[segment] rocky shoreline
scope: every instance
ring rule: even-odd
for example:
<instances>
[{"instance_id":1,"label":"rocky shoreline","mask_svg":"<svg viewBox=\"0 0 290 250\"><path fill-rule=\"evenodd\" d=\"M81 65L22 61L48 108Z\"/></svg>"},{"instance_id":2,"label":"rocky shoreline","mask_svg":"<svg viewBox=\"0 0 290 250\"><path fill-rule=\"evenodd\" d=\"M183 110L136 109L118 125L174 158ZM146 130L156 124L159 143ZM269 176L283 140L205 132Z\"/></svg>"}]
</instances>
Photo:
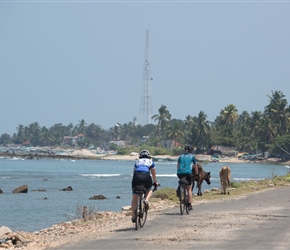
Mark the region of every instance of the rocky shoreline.
<instances>
[{"instance_id":1,"label":"rocky shoreline","mask_svg":"<svg viewBox=\"0 0 290 250\"><path fill-rule=\"evenodd\" d=\"M8 227L0 227L0 248L11 249L34 250L41 250L48 249L70 243L83 241L89 239L91 239L108 234L113 230L117 230L125 227L134 229L130 219L131 214L130 207L124 207L122 212L100 212L90 215L90 218L85 218L57 224L45 229L31 233L22 231L12 232ZM156 216L158 212L171 208L177 205L175 202L168 200L160 200L152 202L150 206L149 213L150 219L152 219Z\"/></svg>"}]
</instances>

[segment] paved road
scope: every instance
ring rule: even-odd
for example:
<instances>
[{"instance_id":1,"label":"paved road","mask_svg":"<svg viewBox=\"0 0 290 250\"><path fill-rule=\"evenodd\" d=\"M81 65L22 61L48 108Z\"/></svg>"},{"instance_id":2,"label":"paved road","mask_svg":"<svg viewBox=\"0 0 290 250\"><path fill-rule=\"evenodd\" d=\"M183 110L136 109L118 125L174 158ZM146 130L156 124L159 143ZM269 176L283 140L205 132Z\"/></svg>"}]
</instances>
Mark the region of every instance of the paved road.
<instances>
[{"instance_id":1,"label":"paved road","mask_svg":"<svg viewBox=\"0 0 290 250\"><path fill-rule=\"evenodd\" d=\"M125 228L100 239L83 242L76 245L69 245L53 249L58 250L70 250L109 249L219 249L229 250L236 249L290 249L290 187L284 187L260 192L237 199L225 200L221 202L205 203L194 205L194 211L189 215L180 216L178 208L168 210L157 216L155 220L150 220L150 213L148 221L143 229L136 231L131 228Z\"/></svg>"}]
</instances>

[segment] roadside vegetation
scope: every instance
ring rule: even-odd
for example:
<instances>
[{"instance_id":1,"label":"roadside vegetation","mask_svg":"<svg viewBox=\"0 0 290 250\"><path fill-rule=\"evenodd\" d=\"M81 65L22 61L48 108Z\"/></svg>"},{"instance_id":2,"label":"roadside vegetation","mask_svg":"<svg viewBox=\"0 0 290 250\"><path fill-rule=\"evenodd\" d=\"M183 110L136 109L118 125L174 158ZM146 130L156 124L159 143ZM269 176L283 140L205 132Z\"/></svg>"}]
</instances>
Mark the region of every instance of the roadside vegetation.
<instances>
[{"instance_id":1,"label":"roadside vegetation","mask_svg":"<svg viewBox=\"0 0 290 250\"><path fill-rule=\"evenodd\" d=\"M261 180L257 181L235 182L231 182L230 195L221 194L221 190L218 188L214 188L211 190L205 190L202 196L193 195L193 204L197 201L205 200L209 201L223 199L231 199L243 195L249 194L257 191L261 191L266 189L286 186L290 186L290 172L284 176L275 176L270 179ZM73 221L73 223L81 223L81 220L85 222L95 220L103 216L97 212L97 208L94 206L89 206L78 204L75 211L66 216L69 221ZM172 188L161 188L154 192L152 197L150 200L151 203L158 203L160 200L167 201L171 204L179 205L179 199L176 195L176 190ZM168 202L164 203L168 205ZM130 212L127 213L130 214Z\"/></svg>"},{"instance_id":2,"label":"roadside vegetation","mask_svg":"<svg viewBox=\"0 0 290 250\"><path fill-rule=\"evenodd\" d=\"M235 182L231 182L230 195L221 194L221 191L218 187L208 191L204 191L202 196L198 196L194 195L193 200L207 200L226 199L230 199L242 195L275 187L290 186L290 173L286 174L288 175L282 176L276 176L270 179L261 180L257 181ZM172 188L162 188L153 193L152 202L162 199L162 200L167 199L171 200L174 202L178 203L179 199L176 195L176 190Z\"/></svg>"}]
</instances>

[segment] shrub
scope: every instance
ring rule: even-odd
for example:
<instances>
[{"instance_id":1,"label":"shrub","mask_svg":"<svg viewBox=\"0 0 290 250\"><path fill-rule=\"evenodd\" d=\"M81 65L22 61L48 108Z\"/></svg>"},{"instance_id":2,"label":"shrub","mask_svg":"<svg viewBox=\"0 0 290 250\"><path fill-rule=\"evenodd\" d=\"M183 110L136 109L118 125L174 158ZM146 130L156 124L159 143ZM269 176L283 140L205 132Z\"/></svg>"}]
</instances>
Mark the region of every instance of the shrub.
<instances>
[{"instance_id":1,"label":"shrub","mask_svg":"<svg viewBox=\"0 0 290 250\"><path fill-rule=\"evenodd\" d=\"M175 197L176 197L175 189L169 188L163 188L154 192L152 198L160 198L162 200L167 199L171 200Z\"/></svg>"},{"instance_id":2,"label":"shrub","mask_svg":"<svg viewBox=\"0 0 290 250\"><path fill-rule=\"evenodd\" d=\"M178 147L174 147L172 150L172 155L179 155L183 153L185 151L183 149Z\"/></svg>"},{"instance_id":3,"label":"shrub","mask_svg":"<svg viewBox=\"0 0 290 250\"><path fill-rule=\"evenodd\" d=\"M242 186L242 184L237 182L231 182L231 187L234 188L241 188Z\"/></svg>"}]
</instances>

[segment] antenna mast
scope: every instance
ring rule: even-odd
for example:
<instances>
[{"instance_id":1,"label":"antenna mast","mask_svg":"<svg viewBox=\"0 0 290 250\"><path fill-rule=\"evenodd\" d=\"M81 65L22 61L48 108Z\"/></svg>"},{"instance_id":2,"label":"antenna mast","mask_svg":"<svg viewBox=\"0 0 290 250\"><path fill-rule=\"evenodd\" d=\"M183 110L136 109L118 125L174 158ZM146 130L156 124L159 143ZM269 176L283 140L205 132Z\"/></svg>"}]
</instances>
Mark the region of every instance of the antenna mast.
<instances>
[{"instance_id":1,"label":"antenna mast","mask_svg":"<svg viewBox=\"0 0 290 250\"><path fill-rule=\"evenodd\" d=\"M141 117L141 121L142 125L151 124L152 110L152 98L151 83L152 79L150 73L149 52L149 30L147 30L146 33L146 41L145 54L145 58L143 70L143 88L141 100L140 109Z\"/></svg>"}]
</instances>

